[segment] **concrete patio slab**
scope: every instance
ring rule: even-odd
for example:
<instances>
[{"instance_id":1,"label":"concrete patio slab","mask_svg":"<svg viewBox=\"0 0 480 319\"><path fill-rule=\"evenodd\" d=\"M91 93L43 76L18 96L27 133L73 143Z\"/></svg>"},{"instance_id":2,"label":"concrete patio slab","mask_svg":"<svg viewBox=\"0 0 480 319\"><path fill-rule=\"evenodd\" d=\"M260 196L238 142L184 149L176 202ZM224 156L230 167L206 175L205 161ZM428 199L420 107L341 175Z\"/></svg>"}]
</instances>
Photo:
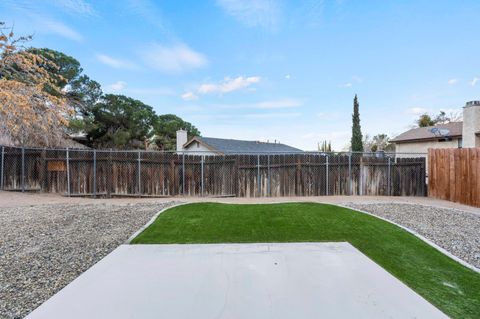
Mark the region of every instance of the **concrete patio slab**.
<instances>
[{"instance_id":1,"label":"concrete patio slab","mask_svg":"<svg viewBox=\"0 0 480 319\"><path fill-rule=\"evenodd\" d=\"M348 243L274 243L270 244L162 245L122 245L75 280L25 318L31 319L78 318L146 318L229 318L276 318L447 318L445 315Z\"/></svg>"}]
</instances>

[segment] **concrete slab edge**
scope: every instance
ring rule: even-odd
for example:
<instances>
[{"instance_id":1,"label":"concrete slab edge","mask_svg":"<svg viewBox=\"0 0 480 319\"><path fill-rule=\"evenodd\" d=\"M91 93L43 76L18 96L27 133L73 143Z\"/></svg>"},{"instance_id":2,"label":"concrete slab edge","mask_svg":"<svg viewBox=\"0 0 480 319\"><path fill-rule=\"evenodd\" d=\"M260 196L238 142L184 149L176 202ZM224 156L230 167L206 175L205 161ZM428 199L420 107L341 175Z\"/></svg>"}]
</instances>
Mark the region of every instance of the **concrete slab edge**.
<instances>
[{"instance_id":1,"label":"concrete slab edge","mask_svg":"<svg viewBox=\"0 0 480 319\"><path fill-rule=\"evenodd\" d=\"M183 202L167 207L166 207L159 211L142 227L138 230L126 240L125 244L130 244L132 240L138 236L141 233L155 221L160 214L171 208L172 208L188 204L191 204L187 202Z\"/></svg>"},{"instance_id":2,"label":"concrete slab edge","mask_svg":"<svg viewBox=\"0 0 480 319\"><path fill-rule=\"evenodd\" d=\"M317 203L331 205L340 207L356 211L377 218L401 228L406 231L415 236L437 250L464 266L480 274L480 269L474 266L454 255L418 233L404 226L392 221L365 211L339 204L334 204L326 202L316 202L312 201L311 203ZM187 202L183 202L163 209L154 215L149 222L131 236L126 242L126 244L130 244L130 242L142 232L155 221L158 216L165 211L172 208L188 204L195 204L196 202L191 203ZM216 201L211 203L216 203L236 205L257 205L257 203L234 203L228 202ZM309 203L307 202L295 202L297 201L287 202L283 201L279 202L261 203L261 205L277 204L288 203ZM429 205L421 205L427 207ZM464 211L458 210L462 213ZM201 202L204 203L208 203L210 202Z\"/></svg>"}]
</instances>

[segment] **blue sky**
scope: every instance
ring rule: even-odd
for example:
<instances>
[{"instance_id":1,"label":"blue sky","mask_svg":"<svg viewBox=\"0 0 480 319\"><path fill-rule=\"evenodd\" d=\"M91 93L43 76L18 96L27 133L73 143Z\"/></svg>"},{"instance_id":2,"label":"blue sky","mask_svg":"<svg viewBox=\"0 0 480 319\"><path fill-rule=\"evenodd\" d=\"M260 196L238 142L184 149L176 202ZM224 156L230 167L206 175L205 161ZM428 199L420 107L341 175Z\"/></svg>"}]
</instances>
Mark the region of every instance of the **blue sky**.
<instances>
[{"instance_id":1,"label":"blue sky","mask_svg":"<svg viewBox=\"0 0 480 319\"><path fill-rule=\"evenodd\" d=\"M0 19L15 26L16 34L34 34L32 46L52 48L73 56L80 61L86 74L101 83L105 92L124 94L141 100L154 107L159 114L174 113L196 125L205 136L258 140L276 140L308 150L315 150L318 141L331 140L336 151L344 148L350 137L352 102L355 92L359 97L363 134L374 135L378 133L399 134L408 128L421 112L459 111L466 101L480 98L480 26L478 19L480 4L479 0L445 1L398 1L320 0L298 1L250 0L173 1L122 0L110 1L66 0L1 0L0 5Z\"/></svg>"}]
</instances>

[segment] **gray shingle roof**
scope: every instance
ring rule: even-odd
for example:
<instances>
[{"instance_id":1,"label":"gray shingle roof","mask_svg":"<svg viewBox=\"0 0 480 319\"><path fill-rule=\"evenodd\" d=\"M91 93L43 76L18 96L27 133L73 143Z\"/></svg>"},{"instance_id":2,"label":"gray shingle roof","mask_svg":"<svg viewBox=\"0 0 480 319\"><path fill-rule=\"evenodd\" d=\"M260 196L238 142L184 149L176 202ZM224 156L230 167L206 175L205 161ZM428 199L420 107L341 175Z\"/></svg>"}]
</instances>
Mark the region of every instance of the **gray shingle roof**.
<instances>
[{"instance_id":1,"label":"gray shingle roof","mask_svg":"<svg viewBox=\"0 0 480 319\"><path fill-rule=\"evenodd\" d=\"M209 146L214 150L223 153L268 153L291 153L302 152L302 150L284 144L276 143L270 143L254 141L246 141L242 140L226 139L206 137L195 137L193 140L197 139L198 140Z\"/></svg>"},{"instance_id":2,"label":"gray shingle roof","mask_svg":"<svg viewBox=\"0 0 480 319\"><path fill-rule=\"evenodd\" d=\"M463 122L453 122L445 124L441 124L433 126L417 128L412 129L401 134L390 141L395 143L422 140L428 140L441 138L438 136L431 132L432 127L433 128L448 129L450 132L448 137L455 137L462 136Z\"/></svg>"}]
</instances>

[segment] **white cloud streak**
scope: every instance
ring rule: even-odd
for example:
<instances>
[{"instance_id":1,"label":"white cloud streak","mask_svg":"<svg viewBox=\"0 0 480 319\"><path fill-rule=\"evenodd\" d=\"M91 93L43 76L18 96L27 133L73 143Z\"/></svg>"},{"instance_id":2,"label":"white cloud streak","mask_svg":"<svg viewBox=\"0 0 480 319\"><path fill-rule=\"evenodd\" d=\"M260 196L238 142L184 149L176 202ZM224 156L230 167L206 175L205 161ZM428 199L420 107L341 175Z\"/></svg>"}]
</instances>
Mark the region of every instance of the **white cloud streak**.
<instances>
[{"instance_id":1,"label":"white cloud streak","mask_svg":"<svg viewBox=\"0 0 480 319\"><path fill-rule=\"evenodd\" d=\"M185 44L181 43L169 46L158 44L151 45L142 51L141 55L145 63L153 68L166 73L182 73L194 69L204 67L208 64L207 58L202 54L193 50Z\"/></svg>"},{"instance_id":2,"label":"white cloud streak","mask_svg":"<svg viewBox=\"0 0 480 319\"><path fill-rule=\"evenodd\" d=\"M450 85L454 85L454 84L458 83L458 79L454 79L456 78L448 80L448 84Z\"/></svg>"},{"instance_id":3,"label":"white cloud streak","mask_svg":"<svg viewBox=\"0 0 480 319\"><path fill-rule=\"evenodd\" d=\"M97 54L96 56L97 60L104 64L113 68L120 69L125 69L132 70L137 68L137 66L133 63L129 61L116 58L103 54Z\"/></svg>"},{"instance_id":4,"label":"white cloud streak","mask_svg":"<svg viewBox=\"0 0 480 319\"><path fill-rule=\"evenodd\" d=\"M269 113L259 113L245 114L244 118L255 119L269 119L290 118L294 118L299 117L303 114L302 113L296 112L283 113L277 112L273 112Z\"/></svg>"},{"instance_id":5,"label":"white cloud streak","mask_svg":"<svg viewBox=\"0 0 480 319\"><path fill-rule=\"evenodd\" d=\"M83 42L83 36L78 32L66 25L62 22L44 17L36 16L36 19L40 27L40 30L50 33L59 35L65 38L79 42Z\"/></svg>"},{"instance_id":6,"label":"white cloud streak","mask_svg":"<svg viewBox=\"0 0 480 319\"><path fill-rule=\"evenodd\" d=\"M83 0L53 0L53 4L61 8L65 11L73 14L80 15L89 16L93 16L97 15L96 11L93 8L89 3Z\"/></svg>"},{"instance_id":7,"label":"white cloud streak","mask_svg":"<svg viewBox=\"0 0 480 319\"><path fill-rule=\"evenodd\" d=\"M419 107L412 107L414 108L409 108L407 111L408 114L417 115L423 114L427 112L427 109Z\"/></svg>"},{"instance_id":8,"label":"white cloud streak","mask_svg":"<svg viewBox=\"0 0 480 319\"><path fill-rule=\"evenodd\" d=\"M172 96L177 94L175 90L173 88L167 87L161 87L143 88L139 87L141 88L130 88L129 87L128 92L134 94L150 95L167 96Z\"/></svg>"},{"instance_id":9,"label":"white cloud streak","mask_svg":"<svg viewBox=\"0 0 480 319\"><path fill-rule=\"evenodd\" d=\"M277 100L272 100L268 101L260 102L253 104L253 108L264 109L273 109L290 108L294 108L299 107L303 104L300 100L294 99L281 99Z\"/></svg>"},{"instance_id":10,"label":"white cloud streak","mask_svg":"<svg viewBox=\"0 0 480 319\"><path fill-rule=\"evenodd\" d=\"M197 99L200 97L197 95L216 94L220 94L220 95L240 90L251 86L260 82L262 78L258 76L254 76L246 77L240 76L235 78L225 77L223 81L216 83L204 83L200 85L193 91L189 91L184 93L181 97L185 100Z\"/></svg>"},{"instance_id":11,"label":"white cloud streak","mask_svg":"<svg viewBox=\"0 0 480 319\"><path fill-rule=\"evenodd\" d=\"M347 88L348 88L352 87L354 83L363 83L363 78L359 76L355 75L354 75L352 76L351 77L351 81L340 85L340 87Z\"/></svg>"},{"instance_id":12,"label":"white cloud streak","mask_svg":"<svg viewBox=\"0 0 480 319\"><path fill-rule=\"evenodd\" d=\"M206 83L199 86L197 91L201 94L220 93L218 94L233 92L250 86L253 84L259 83L262 79L258 76L245 77L240 76L235 78L226 77L222 82L218 83Z\"/></svg>"},{"instance_id":13,"label":"white cloud streak","mask_svg":"<svg viewBox=\"0 0 480 319\"><path fill-rule=\"evenodd\" d=\"M470 83L471 86L475 86L477 83L478 82L480 81L480 78L476 77L474 77Z\"/></svg>"},{"instance_id":14,"label":"white cloud streak","mask_svg":"<svg viewBox=\"0 0 480 319\"><path fill-rule=\"evenodd\" d=\"M217 0L217 4L229 15L233 17L241 23L249 27L261 27L272 30L277 28L279 21L281 11L277 1L265 0Z\"/></svg>"},{"instance_id":15,"label":"white cloud streak","mask_svg":"<svg viewBox=\"0 0 480 319\"><path fill-rule=\"evenodd\" d=\"M197 100L198 98L198 97L195 93L191 92L187 92L183 94L182 93L181 97L183 100L188 101Z\"/></svg>"},{"instance_id":16,"label":"white cloud streak","mask_svg":"<svg viewBox=\"0 0 480 319\"><path fill-rule=\"evenodd\" d=\"M107 85L107 91L113 92L117 92L122 91L127 87L127 83L123 81L118 81L109 85Z\"/></svg>"}]
</instances>

